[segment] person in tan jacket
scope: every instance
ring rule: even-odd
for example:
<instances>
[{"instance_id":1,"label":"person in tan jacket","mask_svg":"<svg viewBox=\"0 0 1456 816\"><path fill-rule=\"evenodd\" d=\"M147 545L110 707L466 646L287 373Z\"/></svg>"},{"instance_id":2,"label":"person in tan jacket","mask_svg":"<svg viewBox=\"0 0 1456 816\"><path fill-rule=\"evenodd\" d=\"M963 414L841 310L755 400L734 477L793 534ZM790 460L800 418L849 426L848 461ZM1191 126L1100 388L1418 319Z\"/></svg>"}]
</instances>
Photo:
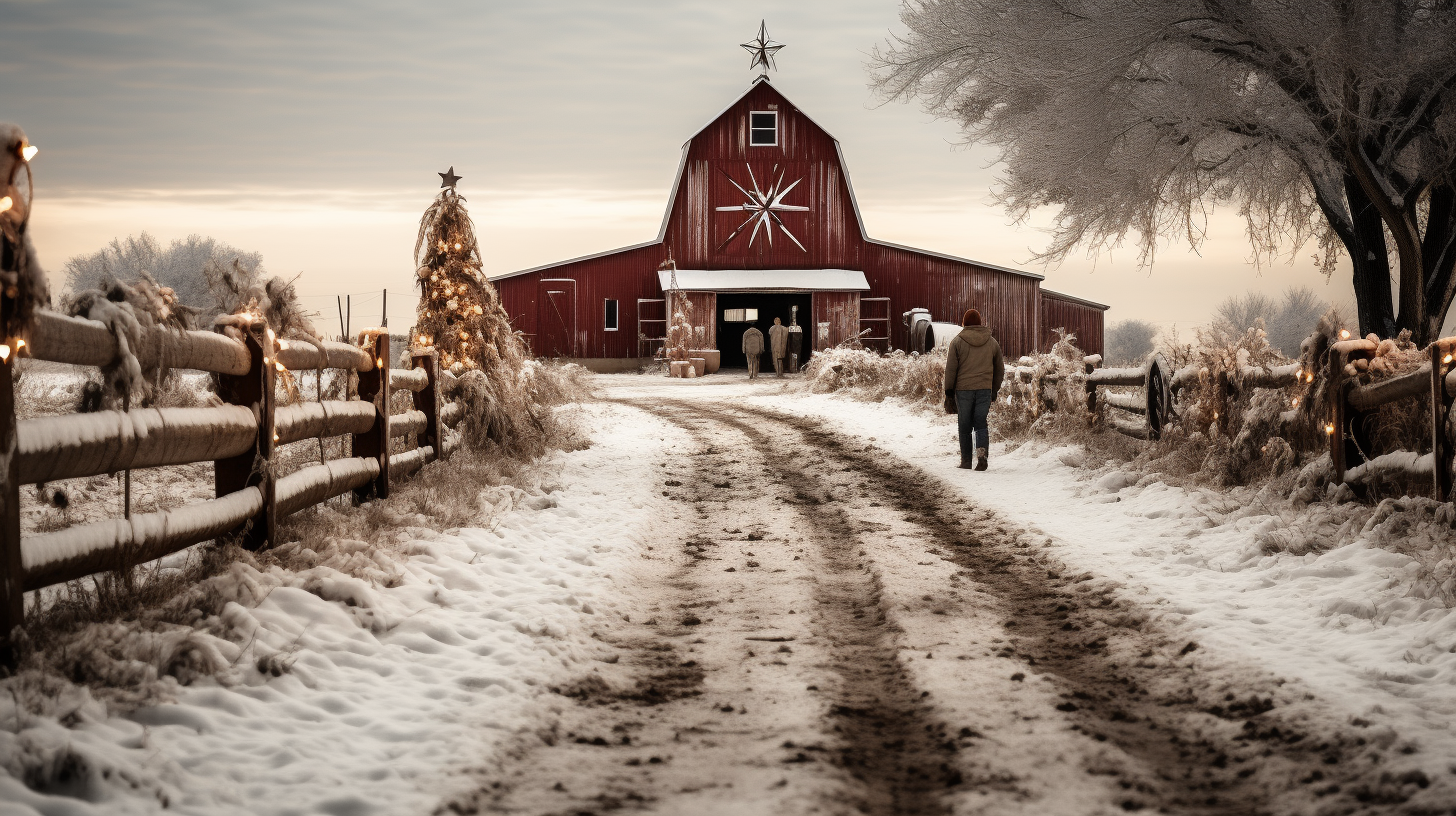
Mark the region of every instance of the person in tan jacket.
<instances>
[{"instance_id":1,"label":"person in tan jacket","mask_svg":"<svg viewBox=\"0 0 1456 816\"><path fill-rule=\"evenodd\" d=\"M944 390L948 398L953 395L957 406L960 455L960 468L984 471L988 468L989 433L988 424L989 410L1004 379L1004 363L1001 348L975 308L964 313L961 332L949 344L944 380Z\"/></svg>"},{"instance_id":2,"label":"person in tan jacket","mask_svg":"<svg viewBox=\"0 0 1456 816\"><path fill-rule=\"evenodd\" d=\"M742 350L746 357L750 379L755 379L759 373L761 355L764 349L764 338L762 332L758 330L755 323L750 323L750 327L744 334L742 342Z\"/></svg>"},{"instance_id":3,"label":"person in tan jacket","mask_svg":"<svg viewBox=\"0 0 1456 816\"><path fill-rule=\"evenodd\" d=\"M774 325L769 328L769 339L777 377L782 378L784 373L784 367L787 354L787 342L790 328L781 324L781 319L776 317L774 321Z\"/></svg>"}]
</instances>

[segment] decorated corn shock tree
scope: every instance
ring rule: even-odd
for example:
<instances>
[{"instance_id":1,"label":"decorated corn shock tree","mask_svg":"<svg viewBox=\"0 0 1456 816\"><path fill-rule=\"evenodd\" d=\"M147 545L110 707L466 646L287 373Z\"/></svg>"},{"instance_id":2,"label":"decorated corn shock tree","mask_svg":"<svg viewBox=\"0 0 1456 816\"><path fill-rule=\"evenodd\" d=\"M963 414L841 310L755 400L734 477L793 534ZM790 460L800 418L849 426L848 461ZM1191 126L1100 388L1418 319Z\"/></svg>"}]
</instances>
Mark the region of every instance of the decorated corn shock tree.
<instances>
[{"instance_id":1,"label":"decorated corn shock tree","mask_svg":"<svg viewBox=\"0 0 1456 816\"><path fill-rule=\"evenodd\" d=\"M416 347L435 350L442 368L464 378L468 407L466 433L479 441L486 439L513 447L546 436L545 424L533 409L532 389L534 372L524 340L513 329L496 291L484 273L474 227L463 198L454 188L460 179L451 169L441 175L441 191L422 215L415 250L420 297L411 343Z\"/></svg>"},{"instance_id":2,"label":"decorated corn shock tree","mask_svg":"<svg viewBox=\"0 0 1456 816\"><path fill-rule=\"evenodd\" d=\"M680 288L677 280L675 262L670 257L659 267L669 269L671 273L667 299L670 316L666 347L668 359L674 361L687 361L690 355L689 351L693 344L694 330L692 323L693 305Z\"/></svg>"}]
</instances>

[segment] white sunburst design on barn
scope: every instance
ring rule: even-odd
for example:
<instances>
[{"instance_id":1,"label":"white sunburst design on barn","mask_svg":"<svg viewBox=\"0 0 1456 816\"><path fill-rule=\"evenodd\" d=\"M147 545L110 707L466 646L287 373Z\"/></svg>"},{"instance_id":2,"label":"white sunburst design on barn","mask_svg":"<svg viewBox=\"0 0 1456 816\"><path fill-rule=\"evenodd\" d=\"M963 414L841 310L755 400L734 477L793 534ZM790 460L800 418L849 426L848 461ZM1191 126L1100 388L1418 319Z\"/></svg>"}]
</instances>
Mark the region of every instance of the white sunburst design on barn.
<instances>
[{"instance_id":1,"label":"white sunburst design on barn","mask_svg":"<svg viewBox=\"0 0 1456 816\"><path fill-rule=\"evenodd\" d=\"M785 185L783 173L776 164L770 174L770 179L777 172L777 178L765 189L761 188L751 167L747 167L752 189L747 189L725 173L725 178L747 198L741 205L721 206L715 209L720 212L747 212L748 216L719 246L720 251L752 224L748 246L752 247L761 228L765 232L767 242L772 246L775 225L802 251L808 252L803 245L784 224L778 214L782 212L808 212L810 207L785 204L784 199L803 179L797 179Z\"/></svg>"}]
</instances>

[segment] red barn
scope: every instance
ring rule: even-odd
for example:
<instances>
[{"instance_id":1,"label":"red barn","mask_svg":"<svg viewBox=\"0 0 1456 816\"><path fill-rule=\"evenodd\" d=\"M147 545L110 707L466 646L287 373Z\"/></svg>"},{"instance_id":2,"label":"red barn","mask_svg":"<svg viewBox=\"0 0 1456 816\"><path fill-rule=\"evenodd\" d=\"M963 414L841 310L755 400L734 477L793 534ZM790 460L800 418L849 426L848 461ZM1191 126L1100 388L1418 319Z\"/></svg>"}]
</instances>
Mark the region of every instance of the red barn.
<instances>
[{"instance_id":1,"label":"red barn","mask_svg":"<svg viewBox=\"0 0 1456 816\"><path fill-rule=\"evenodd\" d=\"M1101 353L1104 305L1043 290L1039 275L871 239L866 233L839 143L761 76L749 90L686 142L660 233L653 241L492 278L515 327L529 338L536 355L574 358L596 370L622 370L659 351L665 334L667 274L658 269L670 256L676 263L679 287L691 302L698 347L721 349L724 366L742 365L741 337L755 311L760 328L795 314L804 331L806 354L858 336L871 349L909 348L912 339L902 314L914 308L928 309L934 320L958 322L963 309L977 307L1010 358L1049 348L1058 327L1073 331L1088 353Z\"/></svg>"}]
</instances>

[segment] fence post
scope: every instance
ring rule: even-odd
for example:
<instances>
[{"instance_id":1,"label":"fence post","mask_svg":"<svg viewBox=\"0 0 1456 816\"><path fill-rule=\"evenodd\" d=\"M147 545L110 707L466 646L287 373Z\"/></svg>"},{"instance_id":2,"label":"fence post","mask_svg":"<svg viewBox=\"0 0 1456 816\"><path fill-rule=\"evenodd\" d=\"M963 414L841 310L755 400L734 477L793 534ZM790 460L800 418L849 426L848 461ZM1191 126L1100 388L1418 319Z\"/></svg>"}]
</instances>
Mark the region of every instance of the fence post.
<instances>
[{"instance_id":1,"label":"fence post","mask_svg":"<svg viewBox=\"0 0 1456 816\"><path fill-rule=\"evenodd\" d=\"M356 503L388 498L389 492L390 395L389 378L390 350L388 333L381 331L362 347L374 357L374 369L368 372L360 372L358 398L362 401L373 402L376 411L375 422L370 431L352 436L353 456L363 458L376 458L379 464L378 476L370 483L354 490Z\"/></svg>"},{"instance_id":2,"label":"fence post","mask_svg":"<svg viewBox=\"0 0 1456 816\"><path fill-rule=\"evenodd\" d=\"M220 497L256 485L263 494L263 504L258 514L235 529L232 534L238 536L243 547L253 550L261 549L274 541L276 526L275 480L272 471L272 458L276 436L274 428L275 390L274 342L270 339L265 348L258 335L267 329L261 324L256 324L245 333L244 342L251 358L250 370L244 375L219 374L217 393L223 402L252 408L259 423L254 448L232 457L215 461L215 496Z\"/></svg>"},{"instance_id":3,"label":"fence post","mask_svg":"<svg viewBox=\"0 0 1456 816\"><path fill-rule=\"evenodd\" d=\"M426 416L426 425L420 436L420 445L432 447L437 460L444 459L440 442L439 419L440 401L438 383L439 373L437 352L432 349L426 350L420 349L412 352L412 359L414 367L425 371L427 378L427 386L413 394L414 407Z\"/></svg>"},{"instance_id":4,"label":"fence post","mask_svg":"<svg viewBox=\"0 0 1456 816\"><path fill-rule=\"evenodd\" d=\"M13 669L16 658L12 636L15 628L24 624L24 571L21 550L19 464L14 396L14 369L18 356L7 331L1 339L6 345L8 353L0 363L0 451L4 451L4 468L0 475L0 665ZM8 326L13 304L12 299L0 297L0 325Z\"/></svg>"},{"instance_id":5,"label":"fence post","mask_svg":"<svg viewBox=\"0 0 1456 816\"><path fill-rule=\"evenodd\" d=\"M1343 355L1332 347L1328 352L1326 378L1329 421L1332 427L1327 430L1330 443L1330 454L1335 484L1340 484L1344 482L1346 468L1344 422L1345 418L1345 376Z\"/></svg>"},{"instance_id":6,"label":"fence post","mask_svg":"<svg viewBox=\"0 0 1456 816\"><path fill-rule=\"evenodd\" d=\"M1435 501L1445 501L1450 497L1453 485L1452 472L1453 461L1456 461L1456 446L1447 431L1448 418L1452 409L1453 399L1445 393L1445 377L1451 352L1439 341L1432 344L1429 349L1431 372L1431 435L1434 472L1433 490Z\"/></svg>"},{"instance_id":7,"label":"fence post","mask_svg":"<svg viewBox=\"0 0 1456 816\"><path fill-rule=\"evenodd\" d=\"M1084 372L1089 378L1085 383L1086 399L1086 406L1089 414L1095 416L1096 412L1097 392L1097 385L1089 379L1096 369L1096 364L1084 360Z\"/></svg>"}]
</instances>

